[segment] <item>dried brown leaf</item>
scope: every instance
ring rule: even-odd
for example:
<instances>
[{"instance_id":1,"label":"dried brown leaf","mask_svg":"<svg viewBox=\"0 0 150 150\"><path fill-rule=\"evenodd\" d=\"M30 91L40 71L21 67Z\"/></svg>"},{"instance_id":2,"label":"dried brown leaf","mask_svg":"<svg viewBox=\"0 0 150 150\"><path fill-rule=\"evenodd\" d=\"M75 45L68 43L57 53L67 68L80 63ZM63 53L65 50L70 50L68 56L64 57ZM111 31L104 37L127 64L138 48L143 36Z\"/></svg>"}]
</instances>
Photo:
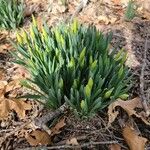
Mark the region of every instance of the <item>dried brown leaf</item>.
<instances>
[{"instance_id":1,"label":"dried brown leaf","mask_svg":"<svg viewBox=\"0 0 150 150\"><path fill-rule=\"evenodd\" d=\"M9 99L4 97L6 96L4 96L6 92L13 90L20 87L20 81L18 80L14 80L16 81L12 81L8 83L7 81L0 81L0 120L3 119L5 119L13 109L17 114L20 119L23 119L24 118L26 114L26 110L31 110L31 105L22 100L14 99Z\"/></svg>"},{"instance_id":2,"label":"dried brown leaf","mask_svg":"<svg viewBox=\"0 0 150 150\"><path fill-rule=\"evenodd\" d=\"M30 78L29 72L23 67L19 65L15 64L14 67L15 71L11 70L8 72L13 73L12 80L21 80L23 78Z\"/></svg>"},{"instance_id":3,"label":"dried brown leaf","mask_svg":"<svg viewBox=\"0 0 150 150\"><path fill-rule=\"evenodd\" d=\"M8 83L7 81L0 81L0 99L2 97L3 98L4 97L5 89L5 88Z\"/></svg>"},{"instance_id":4,"label":"dried brown leaf","mask_svg":"<svg viewBox=\"0 0 150 150\"><path fill-rule=\"evenodd\" d=\"M3 80L1 80L0 83L0 89L4 89L4 87L9 83L7 81Z\"/></svg>"},{"instance_id":5,"label":"dried brown leaf","mask_svg":"<svg viewBox=\"0 0 150 150\"><path fill-rule=\"evenodd\" d=\"M0 67L0 79L1 81L4 77L5 76L4 69L1 69Z\"/></svg>"},{"instance_id":6,"label":"dried brown leaf","mask_svg":"<svg viewBox=\"0 0 150 150\"><path fill-rule=\"evenodd\" d=\"M14 80L8 83L6 87L5 92L8 92L21 87L20 82L21 79L16 79L18 80Z\"/></svg>"},{"instance_id":7,"label":"dried brown leaf","mask_svg":"<svg viewBox=\"0 0 150 150\"><path fill-rule=\"evenodd\" d=\"M30 104L27 103L22 100L15 99L13 100L9 100L10 102L10 109L15 111L20 119L21 119L25 118L26 114L26 110L31 110L31 108L32 108Z\"/></svg>"},{"instance_id":8,"label":"dried brown leaf","mask_svg":"<svg viewBox=\"0 0 150 150\"><path fill-rule=\"evenodd\" d=\"M59 130L64 127L66 125L65 120L65 118L61 119L51 130L52 131L51 136L58 134L62 131Z\"/></svg>"},{"instance_id":9,"label":"dried brown leaf","mask_svg":"<svg viewBox=\"0 0 150 150\"><path fill-rule=\"evenodd\" d=\"M119 106L125 110L129 116L129 117L133 115L134 115L138 118L139 118L145 123L148 125L150 125L150 123L145 119L143 115L140 115L143 113L139 113L139 115L135 110L135 108L142 108L142 106L140 98L136 97L136 98L129 100L125 101L121 100L119 100L111 104L108 108L108 114L109 118L108 125L109 127L111 123L115 120L119 113L119 111L114 109L118 106Z\"/></svg>"},{"instance_id":10,"label":"dried brown leaf","mask_svg":"<svg viewBox=\"0 0 150 150\"><path fill-rule=\"evenodd\" d=\"M110 150L121 150L121 146L118 144L111 144L109 147Z\"/></svg>"},{"instance_id":11,"label":"dried brown leaf","mask_svg":"<svg viewBox=\"0 0 150 150\"><path fill-rule=\"evenodd\" d=\"M12 46L10 44L6 43L5 44L1 44L0 47L0 53L5 53L3 54L7 53L7 50L11 50L12 48Z\"/></svg>"},{"instance_id":12,"label":"dried brown leaf","mask_svg":"<svg viewBox=\"0 0 150 150\"><path fill-rule=\"evenodd\" d=\"M31 146L44 145L52 144L51 143L51 138L47 132L38 130L36 130L26 136L26 138L28 142Z\"/></svg>"},{"instance_id":13,"label":"dried brown leaf","mask_svg":"<svg viewBox=\"0 0 150 150\"><path fill-rule=\"evenodd\" d=\"M10 106L9 103L9 101L3 98L0 98L0 120L6 118L11 110L9 106Z\"/></svg>"},{"instance_id":14,"label":"dried brown leaf","mask_svg":"<svg viewBox=\"0 0 150 150\"><path fill-rule=\"evenodd\" d=\"M147 141L147 139L143 137L140 137L136 131L130 127L128 126L126 126L123 130L123 136L128 145L130 149L131 150L142 150L146 149L144 148Z\"/></svg>"},{"instance_id":15,"label":"dried brown leaf","mask_svg":"<svg viewBox=\"0 0 150 150\"><path fill-rule=\"evenodd\" d=\"M0 101L0 119L5 119L11 111L12 110L14 110L17 114L20 119L23 119L24 118L26 114L26 110L31 110L31 108L32 108L30 104L27 103L22 100L17 100L19 99L15 100L15 99L13 100L4 98L4 97L2 98L1 96Z\"/></svg>"},{"instance_id":16,"label":"dried brown leaf","mask_svg":"<svg viewBox=\"0 0 150 150\"><path fill-rule=\"evenodd\" d=\"M79 143L78 143L76 138L70 138L72 139L68 139L66 142L66 144L71 145L79 145Z\"/></svg>"}]
</instances>

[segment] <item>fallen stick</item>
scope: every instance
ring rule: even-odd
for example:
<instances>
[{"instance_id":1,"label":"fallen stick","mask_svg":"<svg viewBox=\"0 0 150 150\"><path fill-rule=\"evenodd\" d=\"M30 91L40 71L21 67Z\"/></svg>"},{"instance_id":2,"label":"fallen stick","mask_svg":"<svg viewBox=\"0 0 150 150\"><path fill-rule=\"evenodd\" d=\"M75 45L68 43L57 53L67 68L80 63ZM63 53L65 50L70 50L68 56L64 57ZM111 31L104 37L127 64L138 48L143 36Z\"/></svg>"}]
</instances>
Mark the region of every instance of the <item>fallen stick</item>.
<instances>
[{"instance_id":1,"label":"fallen stick","mask_svg":"<svg viewBox=\"0 0 150 150\"><path fill-rule=\"evenodd\" d=\"M50 121L64 113L68 108L68 106L65 102L63 105L58 108L58 109L53 112L50 112L39 118L35 118L34 120L34 124L40 128L44 128L42 127L45 126L48 121Z\"/></svg>"},{"instance_id":2,"label":"fallen stick","mask_svg":"<svg viewBox=\"0 0 150 150\"><path fill-rule=\"evenodd\" d=\"M21 149L15 149L18 150L35 150L44 149L49 150L64 149L75 149L88 147L92 146L101 145L105 145L116 144L119 142L115 141L110 141L96 142L91 142L93 141L85 143L84 143L80 145L72 146L74 145L66 145L68 144L55 146L45 147L39 147L41 146L37 147L33 147Z\"/></svg>"},{"instance_id":3,"label":"fallen stick","mask_svg":"<svg viewBox=\"0 0 150 150\"><path fill-rule=\"evenodd\" d=\"M140 96L141 100L144 110L145 111L147 116L149 116L150 114L150 113L147 103L147 99L146 101L147 97L145 96L144 89L144 82L145 82L144 78L146 65L146 61L147 57L146 59L147 53L147 48L148 50L147 44L148 46L148 41L146 37L144 52L143 64L142 65L140 79Z\"/></svg>"}]
</instances>

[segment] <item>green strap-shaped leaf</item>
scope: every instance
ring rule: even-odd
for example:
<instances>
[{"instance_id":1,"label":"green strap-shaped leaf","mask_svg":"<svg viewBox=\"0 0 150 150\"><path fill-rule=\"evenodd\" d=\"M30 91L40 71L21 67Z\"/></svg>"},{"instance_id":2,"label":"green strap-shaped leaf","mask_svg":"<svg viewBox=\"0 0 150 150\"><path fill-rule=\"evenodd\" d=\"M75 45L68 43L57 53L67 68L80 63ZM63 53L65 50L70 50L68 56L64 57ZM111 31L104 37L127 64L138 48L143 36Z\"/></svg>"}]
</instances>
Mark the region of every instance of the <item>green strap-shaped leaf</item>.
<instances>
[{"instance_id":1,"label":"green strap-shaped leaf","mask_svg":"<svg viewBox=\"0 0 150 150\"><path fill-rule=\"evenodd\" d=\"M110 97L114 89L113 87L112 89L111 89L104 94L104 98L106 99Z\"/></svg>"}]
</instances>

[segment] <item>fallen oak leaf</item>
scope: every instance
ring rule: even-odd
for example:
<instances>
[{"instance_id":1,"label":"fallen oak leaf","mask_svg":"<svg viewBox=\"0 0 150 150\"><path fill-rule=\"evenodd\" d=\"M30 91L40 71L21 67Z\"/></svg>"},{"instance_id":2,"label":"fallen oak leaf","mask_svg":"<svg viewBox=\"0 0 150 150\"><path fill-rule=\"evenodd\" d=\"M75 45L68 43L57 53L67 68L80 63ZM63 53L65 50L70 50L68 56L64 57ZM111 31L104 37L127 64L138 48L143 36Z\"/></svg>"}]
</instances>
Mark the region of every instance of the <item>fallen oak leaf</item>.
<instances>
[{"instance_id":1,"label":"fallen oak leaf","mask_svg":"<svg viewBox=\"0 0 150 150\"><path fill-rule=\"evenodd\" d=\"M31 105L22 100L16 99L11 99L5 98L4 94L10 90L14 90L12 89L20 87L20 83L18 79L16 83L16 81L13 82L13 81L9 83L6 81L0 81L1 85L0 83L0 120L2 120L6 118L13 109L17 114L20 119L23 119L24 118L26 114L26 110L31 110ZM8 86L9 84L9 88Z\"/></svg>"},{"instance_id":2,"label":"fallen oak leaf","mask_svg":"<svg viewBox=\"0 0 150 150\"><path fill-rule=\"evenodd\" d=\"M146 148L144 148L147 141L147 139L143 137L140 137L135 130L130 127L131 126L126 126L125 128L124 126L123 132L123 136L128 145L130 149L131 150L143 150Z\"/></svg>"},{"instance_id":3,"label":"fallen oak leaf","mask_svg":"<svg viewBox=\"0 0 150 150\"><path fill-rule=\"evenodd\" d=\"M26 138L28 142L31 146L44 145L48 145L52 143L51 140L51 136L49 136L49 134L45 131L36 130L26 136Z\"/></svg>"},{"instance_id":4,"label":"fallen oak leaf","mask_svg":"<svg viewBox=\"0 0 150 150\"><path fill-rule=\"evenodd\" d=\"M10 104L10 106L11 104L10 109L15 111L20 119L21 119L25 118L26 114L26 110L31 110L32 109L31 105L27 103L22 100L15 99L13 100L9 100L11 101Z\"/></svg>"},{"instance_id":5,"label":"fallen oak leaf","mask_svg":"<svg viewBox=\"0 0 150 150\"><path fill-rule=\"evenodd\" d=\"M22 100L16 99L11 99L5 98L4 93L5 95L7 84L6 86L7 82L4 82L3 86L2 87L1 89L0 87L0 120L6 118L11 111L14 110L17 114L20 119L22 119L26 116L25 115L26 110L31 110L31 108L32 108L30 104L28 104Z\"/></svg>"},{"instance_id":6,"label":"fallen oak leaf","mask_svg":"<svg viewBox=\"0 0 150 150\"><path fill-rule=\"evenodd\" d=\"M17 114L20 119L21 119L25 118L26 114L26 110L31 110L31 108L32 108L30 104L27 103L22 100L14 99L15 100L8 99L3 97L3 99L1 96L0 101L0 120L3 119L5 119L13 109Z\"/></svg>"},{"instance_id":7,"label":"fallen oak leaf","mask_svg":"<svg viewBox=\"0 0 150 150\"><path fill-rule=\"evenodd\" d=\"M136 117L141 119L145 124L150 125L150 122L149 122L145 119L143 115L140 115L143 113L140 113L138 114L135 109L136 108L143 108L141 102L140 98L136 97L136 98L130 100L124 101L119 99L119 100L109 105L108 110L108 126L110 126L113 121L114 123L114 121L118 115L119 113L119 111L114 109L118 106L119 106L125 110L129 116L129 117L133 115L137 116Z\"/></svg>"},{"instance_id":8,"label":"fallen oak leaf","mask_svg":"<svg viewBox=\"0 0 150 150\"><path fill-rule=\"evenodd\" d=\"M4 94L10 91L12 91L21 87L20 82L21 79L16 79L18 80L15 80L8 82L4 80L5 81L1 80L0 83L0 89L1 93L0 91L0 97L4 97Z\"/></svg>"},{"instance_id":9,"label":"fallen oak leaf","mask_svg":"<svg viewBox=\"0 0 150 150\"><path fill-rule=\"evenodd\" d=\"M15 79L17 80L13 80L8 83L5 89L5 92L8 92L21 87L20 82L21 79Z\"/></svg>"},{"instance_id":10,"label":"fallen oak leaf","mask_svg":"<svg viewBox=\"0 0 150 150\"><path fill-rule=\"evenodd\" d=\"M65 120L65 118L62 118L55 126L51 128L51 136L53 136L60 133L61 132L60 129L64 127L66 125Z\"/></svg>"},{"instance_id":11,"label":"fallen oak leaf","mask_svg":"<svg viewBox=\"0 0 150 150\"><path fill-rule=\"evenodd\" d=\"M20 94L21 91L22 93L21 89L22 85L21 86L20 82L22 79L23 78L18 78L20 79L13 80L9 82L5 88L5 92L7 96L7 98L13 99L11 98L16 98L18 94Z\"/></svg>"}]
</instances>

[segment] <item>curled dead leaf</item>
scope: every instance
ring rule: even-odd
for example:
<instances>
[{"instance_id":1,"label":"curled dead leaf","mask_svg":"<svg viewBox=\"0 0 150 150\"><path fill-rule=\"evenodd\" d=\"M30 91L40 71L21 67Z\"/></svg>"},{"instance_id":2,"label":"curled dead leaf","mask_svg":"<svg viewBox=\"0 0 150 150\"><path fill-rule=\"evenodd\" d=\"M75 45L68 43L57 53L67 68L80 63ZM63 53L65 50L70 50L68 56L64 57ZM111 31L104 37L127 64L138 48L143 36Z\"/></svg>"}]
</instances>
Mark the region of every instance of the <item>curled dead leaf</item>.
<instances>
[{"instance_id":1,"label":"curled dead leaf","mask_svg":"<svg viewBox=\"0 0 150 150\"><path fill-rule=\"evenodd\" d=\"M31 146L43 145L47 145L51 144L51 138L47 132L38 130L36 130L26 136L26 138L28 142Z\"/></svg>"},{"instance_id":2,"label":"curled dead leaf","mask_svg":"<svg viewBox=\"0 0 150 150\"><path fill-rule=\"evenodd\" d=\"M51 128L51 132L52 130L51 135L52 136L58 134L62 131L59 130L64 127L66 125L65 120L65 118L62 118L55 126Z\"/></svg>"},{"instance_id":3,"label":"curled dead leaf","mask_svg":"<svg viewBox=\"0 0 150 150\"><path fill-rule=\"evenodd\" d=\"M141 102L140 98L136 97L136 98L129 100L125 101L121 100L119 100L111 104L108 108L108 118L109 116L108 122L108 126L110 126L113 121L114 123L114 121L118 115L119 113L119 111L115 109L118 106L122 108L126 111L129 116L129 117L133 115L137 116L136 117L141 119L145 124L150 125L150 121L149 123L145 118L143 114L144 112L145 114L144 110L143 113L138 113L136 112L135 108L143 108Z\"/></svg>"},{"instance_id":4,"label":"curled dead leaf","mask_svg":"<svg viewBox=\"0 0 150 150\"><path fill-rule=\"evenodd\" d=\"M145 145L147 141L147 139L143 137L140 137L137 132L133 129L131 128L133 127L127 126L123 129L123 136L128 145L130 149L131 150L144 150L145 149Z\"/></svg>"}]
</instances>

